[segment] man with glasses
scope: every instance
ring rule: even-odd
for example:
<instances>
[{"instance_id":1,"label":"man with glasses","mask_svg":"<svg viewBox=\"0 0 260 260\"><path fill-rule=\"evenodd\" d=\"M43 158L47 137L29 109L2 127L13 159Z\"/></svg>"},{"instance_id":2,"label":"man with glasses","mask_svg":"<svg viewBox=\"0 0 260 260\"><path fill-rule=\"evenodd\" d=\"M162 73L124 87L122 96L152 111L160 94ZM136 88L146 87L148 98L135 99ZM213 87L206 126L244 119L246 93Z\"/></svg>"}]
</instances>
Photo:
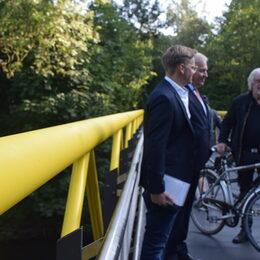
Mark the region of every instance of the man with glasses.
<instances>
[{"instance_id":1,"label":"man with glasses","mask_svg":"<svg viewBox=\"0 0 260 260\"><path fill-rule=\"evenodd\" d=\"M195 134L194 149L194 156L195 162L193 168L194 173L189 192L184 206L178 215L175 223L176 227L172 231L168 241L167 247L165 251L165 260L191 260L196 259L190 255L185 241L187 237L189 225L190 214L198 182L199 174L209 157L210 153L210 127L209 110L206 101L200 94L199 89L205 84L205 80L208 76L207 57L200 53L195 54L195 65L194 70L196 69L192 79L192 84L188 84L187 88L189 91L189 107L191 115L191 121Z\"/></svg>"},{"instance_id":2,"label":"man with glasses","mask_svg":"<svg viewBox=\"0 0 260 260\"><path fill-rule=\"evenodd\" d=\"M217 149L220 154L224 154L226 147L229 143L229 138L231 133L231 141L230 145L232 150L233 155L237 165L243 165L256 163L260 163L260 95L260 68L256 68L249 74L248 81L248 86L249 92L241 94L237 97L235 97L228 112L224 118L220 129L219 144L217 145ZM240 188L240 194L239 199L242 199L250 187L253 179L253 170L244 170L239 172L238 181ZM241 229L238 235L233 238L233 243L241 243L247 241L248 239L241 225Z\"/></svg>"},{"instance_id":3,"label":"man with glasses","mask_svg":"<svg viewBox=\"0 0 260 260\"><path fill-rule=\"evenodd\" d=\"M185 46L179 45L175 45L166 50L163 56L162 60L166 76L152 92L147 101L145 109L144 122L144 147L142 163L140 184L144 187L144 191L143 195L147 210L146 217L146 223L141 255L141 260L160 260L164 259L164 252L171 230L175 228L174 221L180 210L175 203L176 197L172 197L164 188L169 184L169 180L176 179L189 186L194 177L194 149L195 135L191 121L191 115L189 107L189 91L185 86L192 81L192 77L196 70L194 57L197 51Z\"/></svg>"}]
</instances>

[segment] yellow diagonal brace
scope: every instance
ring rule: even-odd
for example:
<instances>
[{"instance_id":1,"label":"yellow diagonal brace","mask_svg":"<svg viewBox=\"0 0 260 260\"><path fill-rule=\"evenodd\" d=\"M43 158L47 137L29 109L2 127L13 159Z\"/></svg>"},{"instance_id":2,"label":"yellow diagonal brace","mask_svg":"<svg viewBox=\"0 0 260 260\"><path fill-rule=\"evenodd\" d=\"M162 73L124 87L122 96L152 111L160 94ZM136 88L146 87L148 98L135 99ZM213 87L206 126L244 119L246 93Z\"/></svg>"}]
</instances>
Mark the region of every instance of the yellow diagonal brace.
<instances>
[{"instance_id":1,"label":"yellow diagonal brace","mask_svg":"<svg viewBox=\"0 0 260 260\"><path fill-rule=\"evenodd\" d=\"M133 136L136 131L138 127L137 126L137 117L133 122L132 135Z\"/></svg>"},{"instance_id":2,"label":"yellow diagonal brace","mask_svg":"<svg viewBox=\"0 0 260 260\"><path fill-rule=\"evenodd\" d=\"M132 124L133 123L129 123L126 128L125 139L125 147L123 148L128 148L128 143L131 138Z\"/></svg>"},{"instance_id":3,"label":"yellow diagonal brace","mask_svg":"<svg viewBox=\"0 0 260 260\"><path fill-rule=\"evenodd\" d=\"M92 227L92 229L94 240L96 240L102 237L104 233L103 219L99 188L98 181L97 171L96 169L95 156L94 151L91 151L90 160L89 171L87 179L87 194L89 209Z\"/></svg>"},{"instance_id":4,"label":"yellow diagonal brace","mask_svg":"<svg viewBox=\"0 0 260 260\"><path fill-rule=\"evenodd\" d=\"M219 114L223 119L225 115L226 115L227 111L217 111L218 115Z\"/></svg>"},{"instance_id":5,"label":"yellow diagonal brace","mask_svg":"<svg viewBox=\"0 0 260 260\"><path fill-rule=\"evenodd\" d=\"M74 163L73 166L69 190L67 201L62 230L61 237L66 235L79 228L80 226L82 211L86 184L87 176L89 161L90 154L88 152L87 154Z\"/></svg>"},{"instance_id":6,"label":"yellow diagonal brace","mask_svg":"<svg viewBox=\"0 0 260 260\"><path fill-rule=\"evenodd\" d=\"M113 136L112 150L111 154L110 171L111 171L117 168L119 169L120 159L120 152L122 145L122 131L120 128L120 130L116 132Z\"/></svg>"}]
</instances>

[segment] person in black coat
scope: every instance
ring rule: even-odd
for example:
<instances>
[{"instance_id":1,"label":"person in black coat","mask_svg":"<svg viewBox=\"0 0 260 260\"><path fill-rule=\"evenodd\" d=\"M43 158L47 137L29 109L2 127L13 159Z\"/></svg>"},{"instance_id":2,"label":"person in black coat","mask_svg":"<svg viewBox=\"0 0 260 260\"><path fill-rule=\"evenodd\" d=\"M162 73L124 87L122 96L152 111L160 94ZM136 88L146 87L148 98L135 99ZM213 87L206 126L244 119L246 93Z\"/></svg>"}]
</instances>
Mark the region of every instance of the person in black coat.
<instances>
[{"instance_id":1,"label":"person in black coat","mask_svg":"<svg viewBox=\"0 0 260 260\"><path fill-rule=\"evenodd\" d=\"M219 143L216 148L220 154L224 154L230 138L231 142L230 144L235 161L237 165L243 165L260 162L260 95L260 68L256 68L249 74L248 83L249 92L235 97L227 113L224 118L220 128ZM238 182L240 187L240 199L243 197L250 187L253 179L253 170L245 170L239 172ZM245 231L241 228L239 234L233 239L233 243L240 243L248 240Z\"/></svg>"},{"instance_id":2,"label":"person in black coat","mask_svg":"<svg viewBox=\"0 0 260 260\"><path fill-rule=\"evenodd\" d=\"M178 179L186 183L190 184L194 177L194 147L195 135L190 118L188 91L185 86L192 81L192 77L196 70L194 58L196 51L185 46L179 45L174 45L167 50L163 56L162 60L166 76L152 92L149 97L146 104L144 118L144 146L140 180L140 185L144 187L144 191L143 196L147 210L146 215L146 223L141 255L141 260L151 259L154 260L159 260L163 259L164 249L168 240L169 235L174 226L175 219L180 210L175 204L174 198L169 195L165 190L165 174Z\"/></svg>"},{"instance_id":3,"label":"person in black coat","mask_svg":"<svg viewBox=\"0 0 260 260\"><path fill-rule=\"evenodd\" d=\"M195 133L194 150L194 154L193 177L188 195L184 206L181 210L176 219L176 228L173 228L165 251L165 259L170 260L191 260L195 259L189 252L185 241L187 237L188 233L190 214L198 182L200 171L203 167L208 159L210 154L210 122L208 106L205 100L200 96L199 89L205 84L205 80L208 76L207 57L200 53L195 54L195 63L197 67L197 71L193 76L192 83L187 86L189 90L189 107L191 115L191 122Z\"/></svg>"}]
</instances>

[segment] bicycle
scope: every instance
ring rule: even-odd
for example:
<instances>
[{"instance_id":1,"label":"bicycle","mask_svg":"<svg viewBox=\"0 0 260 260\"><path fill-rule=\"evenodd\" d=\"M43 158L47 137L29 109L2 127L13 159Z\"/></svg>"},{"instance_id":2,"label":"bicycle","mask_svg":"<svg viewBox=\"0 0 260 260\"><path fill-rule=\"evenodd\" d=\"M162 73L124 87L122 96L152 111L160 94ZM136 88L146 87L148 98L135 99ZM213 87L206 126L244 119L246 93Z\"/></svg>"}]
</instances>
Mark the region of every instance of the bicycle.
<instances>
[{"instance_id":1,"label":"bicycle","mask_svg":"<svg viewBox=\"0 0 260 260\"><path fill-rule=\"evenodd\" d=\"M242 224L250 242L256 250L260 251L260 174L258 170L260 167L260 163L252 164L241 166L234 166L230 161L230 152L226 152L224 156L219 157L220 164L217 166L208 166L201 170L198 187L196 191L195 199L192 208L191 217L196 227L203 233L207 235L212 235L218 233L226 225L230 227L236 227L241 217L242 221ZM240 171L246 169L254 169L257 176L254 180L251 188L241 200L235 195L231 185L237 181L237 178L232 178L233 173Z\"/></svg>"}]
</instances>

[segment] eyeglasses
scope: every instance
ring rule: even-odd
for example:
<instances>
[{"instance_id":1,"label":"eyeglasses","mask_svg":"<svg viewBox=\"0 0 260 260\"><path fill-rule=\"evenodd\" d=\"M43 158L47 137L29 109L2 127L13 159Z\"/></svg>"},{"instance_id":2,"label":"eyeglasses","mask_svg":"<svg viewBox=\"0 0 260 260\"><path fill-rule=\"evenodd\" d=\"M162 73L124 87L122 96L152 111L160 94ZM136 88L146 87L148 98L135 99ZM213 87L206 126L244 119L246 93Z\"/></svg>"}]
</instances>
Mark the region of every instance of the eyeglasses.
<instances>
[{"instance_id":1,"label":"eyeglasses","mask_svg":"<svg viewBox=\"0 0 260 260\"><path fill-rule=\"evenodd\" d=\"M260 83L260 79L256 79L255 78L254 83Z\"/></svg>"},{"instance_id":2,"label":"eyeglasses","mask_svg":"<svg viewBox=\"0 0 260 260\"><path fill-rule=\"evenodd\" d=\"M193 72L195 73L197 71L198 67L199 66L192 66L190 67Z\"/></svg>"},{"instance_id":3,"label":"eyeglasses","mask_svg":"<svg viewBox=\"0 0 260 260\"><path fill-rule=\"evenodd\" d=\"M188 66L184 65L186 64L180 64L187 68L191 69L194 74L197 70L198 68L198 66L192 66L194 65Z\"/></svg>"}]
</instances>

